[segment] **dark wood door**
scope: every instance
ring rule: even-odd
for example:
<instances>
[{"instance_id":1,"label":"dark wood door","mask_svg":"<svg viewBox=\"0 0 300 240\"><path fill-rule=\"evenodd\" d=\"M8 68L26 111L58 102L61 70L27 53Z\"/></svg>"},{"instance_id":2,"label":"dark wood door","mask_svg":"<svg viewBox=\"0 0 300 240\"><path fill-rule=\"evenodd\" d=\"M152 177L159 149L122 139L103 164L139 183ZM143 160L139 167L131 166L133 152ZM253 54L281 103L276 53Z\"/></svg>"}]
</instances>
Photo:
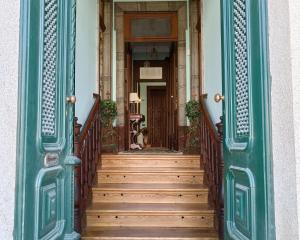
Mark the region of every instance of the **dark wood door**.
<instances>
[{"instance_id":1,"label":"dark wood door","mask_svg":"<svg viewBox=\"0 0 300 240\"><path fill-rule=\"evenodd\" d=\"M164 87L147 87L147 110L148 108L147 115L147 122L149 138L149 142L152 147L167 147L167 119L166 88Z\"/></svg>"}]
</instances>

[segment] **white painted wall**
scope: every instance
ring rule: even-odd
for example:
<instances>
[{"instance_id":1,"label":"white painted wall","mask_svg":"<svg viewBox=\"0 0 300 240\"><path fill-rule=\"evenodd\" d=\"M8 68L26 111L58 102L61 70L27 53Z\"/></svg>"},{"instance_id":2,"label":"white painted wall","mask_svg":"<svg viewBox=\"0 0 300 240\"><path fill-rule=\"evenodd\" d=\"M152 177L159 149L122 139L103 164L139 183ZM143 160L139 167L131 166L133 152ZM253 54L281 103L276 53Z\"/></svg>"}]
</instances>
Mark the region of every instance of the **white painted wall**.
<instances>
[{"instance_id":1,"label":"white painted wall","mask_svg":"<svg viewBox=\"0 0 300 240\"><path fill-rule=\"evenodd\" d=\"M17 110L18 90L18 72L19 50L19 32L20 0L9 0L11 1L0 0L0 34L1 38L0 43L0 117L0 163L1 161L0 174L1 178L0 185L0 239L7 240L13 239L15 192L16 153Z\"/></svg>"},{"instance_id":2,"label":"white painted wall","mask_svg":"<svg viewBox=\"0 0 300 240\"><path fill-rule=\"evenodd\" d=\"M82 124L85 122L90 110L94 103L93 94L97 92L98 72L98 58L99 32L98 21L99 23L98 12L98 0L77 0L76 35L76 60L75 83L75 91L77 99L75 107L75 114L78 118L78 122Z\"/></svg>"},{"instance_id":3,"label":"white painted wall","mask_svg":"<svg viewBox=\"0 0 300 240\"><path fill-rule=\"evenodd\" d=\"M273 160L274 187L276 238L280 240L291 239L299 239L299 230L300 184L300 106L299 102L300 96L300 31L300 21L299 16L300 6L298 0L291 0L287 1L277 0L268 0L269 18L270 69L272 80L272 88L271 92L272 100L272 126Z\"/></svg>"},{"instance_id":4,"label":"white painted wall","mask_svg":"<svg viewBox=\"0 0 300 240\"><path fill-rule=\"evenodd\" d=\"M142 100L140 104L140 113L144 115L145 115L145 121L142 125L142 127L147 127L147 87L150 86L166 86L166 82L141 82L140 85L140 96L139 96Z\"/></svg>"},{"instance_id":5,"label":"white painted wall","mask_svg":"<svg viewBox=\"0 0 300 240\"><path fill-rule=\"evenodd\" d=\"M203 0L202 2L203 6L202 11L202 27L203 31L202 38L203 60L203 93L207 93L207 106L213 121L215 123L219 122L222 114L222 103L216 103L214 100L214 95L218 93L222 94L222 79L221 56L221 31L220 8L220 0Z\"/></svg>"},{"instance_id":6,"label":"white painted wall","mask_svg":"<svg viewBox=\"0 0 300 240\"><path fill-rule=\"evenodd\" d=\"M293 100L294 129L295 150L296 166L296 175L297 189L298 221L298 238L300 238L300 21L299 17L300 7L300 0L290 0L289 3L290 9L289 7L290 17L290 34L291 56L292 78Z\"/></svg>"}]
</instances>

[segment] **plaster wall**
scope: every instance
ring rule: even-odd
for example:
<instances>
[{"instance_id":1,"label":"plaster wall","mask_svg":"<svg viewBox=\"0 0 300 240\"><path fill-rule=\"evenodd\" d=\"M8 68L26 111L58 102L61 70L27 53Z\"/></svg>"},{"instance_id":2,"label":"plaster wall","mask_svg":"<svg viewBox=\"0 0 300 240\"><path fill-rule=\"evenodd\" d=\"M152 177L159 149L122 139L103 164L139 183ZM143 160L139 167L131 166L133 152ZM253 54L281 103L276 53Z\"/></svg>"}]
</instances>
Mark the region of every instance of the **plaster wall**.
<instances>
[{"instance_id":1,"label":"plaster wall","mask_svg":"<svg viewBox=\"0 0 300 240\"><path fill-rule=\"evenodd\" d=\"M89 0L88 2L85 0L77 0L76 29L77 27L76 40L76 56L75 63L76 61L75 76L75 92L77 99L75 107L75 114L78 118L78 123L84 124L92 107L94 102L93 93L97 93L97 86L99 73L98 72L99 35L98 18L98 0Z\"/></svg>"},{"instance_id":2,"label":"plaster wall","mask_svg":"<svg viewBox=\"0 0 300 240\"><path fill-rule=\"evenodd\" d=\"M295 0L284 1L278 0L268 0L269 30L270 70L272 82L271 92L272 106L272 136L274 188L275 214L276 239L299 239L299 209L300 179L299 138L300 134L299 130L300 126L299 85L300 74L299 70L300 50L300 41L299 31L300 23L299 14L300 8L299 1Z\"/></svg>"},{"instance_id":3,"label":"plaster wall","mask_svg":"<svg viewBox=\"0 0 300 240\"><path fill-rule=\"evenodd\" d=\"M220 122L220 117L222 114L222 103L216 103L214 100L214 95L217 93L222 93L222 79L221 56L221 27L220 4L220 0L202 0L202 32L203 66L203 93L207 93L207 98L206 103L211 116L214 123Z\"/></svg>"},{"instance_id":4,"label":"plaster wall","mask_svg":"<svg viewBox=\"0 0 300 240\"><path fill-rule=\"evenodd\" d=\"M291 71L292 76L293 101L294 129L295 151L296 167L296 176L297 188L298 222L298 239L300 234L300 21L299 16L300 6L300 2L296 0L289 0L290 28L291 63L292 73Z\"/></svg>"},{"instance_id":5,"label":"plaster wall","mask_svg":"<svg viewBox=\"0 0 300 240\"><path fill-rule=\"evenodd\" d=\"M1 118L0 125L0 163L1 161L0 174L1 178L0 185L0 239L8 240L13 238L15 188L16 154L17 114L18 88L18 72L19 50L19 28L20 6L20 0L9 0L11 1L0 0L0 34L1 38L0 45L0 114Z\"/></svg>"}]
</instances>

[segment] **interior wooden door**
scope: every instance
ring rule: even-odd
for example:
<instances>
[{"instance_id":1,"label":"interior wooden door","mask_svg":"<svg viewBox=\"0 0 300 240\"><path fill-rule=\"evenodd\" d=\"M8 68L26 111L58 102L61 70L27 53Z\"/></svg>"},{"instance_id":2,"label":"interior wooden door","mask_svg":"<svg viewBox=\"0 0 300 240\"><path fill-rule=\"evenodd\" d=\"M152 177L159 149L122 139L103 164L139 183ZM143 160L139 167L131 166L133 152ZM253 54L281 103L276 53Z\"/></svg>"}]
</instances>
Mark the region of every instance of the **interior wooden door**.
<instances>
[{"instance_id":1,"label":"interior wooden door","mask_svg":"<svg viewBox=\"0 0 300 240\"><path fill-rule=\"evenodd\" d=\"M151 145L151 147L167 147L167 110L166 87L148 87L147 90L147 122L149 138L149 142Z\"/></svg>"}]
</instances>

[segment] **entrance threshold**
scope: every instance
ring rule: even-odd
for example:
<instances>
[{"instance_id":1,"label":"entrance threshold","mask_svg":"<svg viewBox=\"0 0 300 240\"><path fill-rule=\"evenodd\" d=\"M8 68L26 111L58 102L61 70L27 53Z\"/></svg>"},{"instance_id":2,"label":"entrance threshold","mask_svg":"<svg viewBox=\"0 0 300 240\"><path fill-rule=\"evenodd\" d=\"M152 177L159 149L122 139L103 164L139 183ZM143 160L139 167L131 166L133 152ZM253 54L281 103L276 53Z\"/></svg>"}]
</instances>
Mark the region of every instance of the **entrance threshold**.
<instances>
[{"instance_id":1,"label":"entrance threshold","mask_svg":"<svg viewBox=\"0 0 300 240\"><path fill-rule=\"evenodd\" d=\"M141 150L131 150L119 152L118 154L122 155L123 154L137 154L137 155L141 154L145 155L144 154L154 155L157 154L161 155L162 154L183 154L182 152L174 150L169 149L167 148L154 147L150 148L146 148Z\"/></svg>"}]
</instances>

